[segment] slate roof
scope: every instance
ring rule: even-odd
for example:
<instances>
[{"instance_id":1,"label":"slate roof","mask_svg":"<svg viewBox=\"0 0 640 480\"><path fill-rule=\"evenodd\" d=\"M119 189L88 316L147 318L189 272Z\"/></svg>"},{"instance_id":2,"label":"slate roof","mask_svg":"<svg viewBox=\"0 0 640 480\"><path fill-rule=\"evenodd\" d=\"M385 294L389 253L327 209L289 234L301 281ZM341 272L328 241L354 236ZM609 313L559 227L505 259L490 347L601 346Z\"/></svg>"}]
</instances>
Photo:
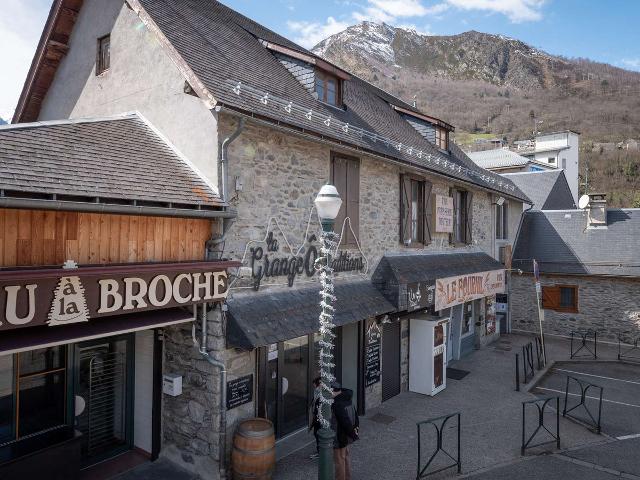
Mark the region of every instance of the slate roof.
<instances>
[{"instance_id":1,"label":"slate roof","mask_svg":"<svg viewBox=\"0 0 640 480\"><path fill-rule=\"evenodd\" d=\"M459 275L503 269L504 265L485 253L478 251L470 251L464 248L455 248L445 252L439 251L414 254L400 254L386 255L381 259L372 276L372 281L388 300L395 305L399 311L407 311L407 284L424 283L428 286L435 286L436 280Z\"/></svg>"},{"instance_id":2,"label":"slate roof","mask_svg":"<svg viewBox=\"0 0 640 480\"><path fill-rule=\"evenodd\" d=\"M220 206L221 202L215 187L201 175L148 124L137 113L110 118L10 125L0 127L0 187L6 196L34 194L60 199L79 198L109 201L146 203L163 206L171 202L174 207L207 208Z\"/></svg>"},{"instance_id":3,"label":"slate roof","mask_svg":"<svg viewBox=\"0 0 640 480\"><path fill-rule=\"evenodd\" d=\"M528 272L532 272L532 259L536 259L540 264L541 273L614 276L623 277L640 277L640 209L608 209L607 216L608 225L606 229L600 228L587 228L587 210L541 211L532 211L524 213L521 229L515 244L513 255L513 268L518 268Z\"/></svg>"},{"instance_id":4,"label":"slate roof","mask_svg":"<svg viewBox=\"0 0 640 480\"><path fill-rule=\"evenodd\" d=\"M344 110L332 107L317 100L280 62L259 40L265 40L317 58L314 54L214 0L137 0L149 17L214 98L218 106L282 123L333 141L342 142L409 164L498 191L498 183L505 183L504 179L475 165L459 149L452 155L443 154L433 145L427 141L392 108L392 103L410 111L417 111L412 106L354 76L344 83L343 94ZM428 162L403 149L399 150L385 142L356 134L358 127L434 155L439 161ZM335 123L327 125L316 116L309 119L303 114L309 110L349 124L351 131L345 131ZM292 113L285 112L282 102L278 107L276 99L291 101L301 109ZM516 189L505 194L525 200L526 196ZM265 105L260 100L263 93L270 93L272 100ZM454 170L457 166L470 168L471 172ZM241 81L240 95L232 90ZM480 179L484 175L490 183Z\"/></svg>"},{"instance_id":5,"label":"slate roof","mask_svg":"<svg viewBox=\"0 0 640 480\"><path fill-rule=\"evenodd\" d=\"M577 209L575 203L563 170L559 169L530 172L506 173L501 175L508 178L520 188L529 198L533 203L533 208L537 210L554 210Z\"/></svg>"},{"instance_id":6,"label":"slate roof","mask_svg":"<svg viewBox=\"0 0 640 480\"><path fill-rule=\"evenodd\" d=\"M469 158L481 167L486 169L497 168L503 168L521 166L528 164L530 160L508 149L501 149L495 149L468 153Z\"/></svg>"},{"instance_id":7,"label":"slate roof","mask_svg":"<svg viewBox=\"0 0 640 480\"><path fill-rule=\"evenodd\" d=\"M229 298L227 302L229 307L229 321L227 327L227 343L231 346L250 350L262 346L317 332L319 328L319 316L320 312L319 297L320 285L300 289L292 288L275 292L254 292L250 294ZM369 281L335 283L336 309L334 323L339 326L395 311L395 309Z\"/></svg>"}]
</instances>

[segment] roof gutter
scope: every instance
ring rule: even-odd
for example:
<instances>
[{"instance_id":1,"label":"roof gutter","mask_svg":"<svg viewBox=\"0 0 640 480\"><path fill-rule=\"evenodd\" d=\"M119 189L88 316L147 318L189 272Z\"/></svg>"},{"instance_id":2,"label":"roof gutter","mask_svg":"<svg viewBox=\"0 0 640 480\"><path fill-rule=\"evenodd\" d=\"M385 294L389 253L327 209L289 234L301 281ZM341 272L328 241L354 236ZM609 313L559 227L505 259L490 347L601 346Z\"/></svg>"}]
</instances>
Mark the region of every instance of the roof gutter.
<instances>
[{"instance_id":1,"label":"roof gutter","mask_svg":"<svg viewBox=\"0 0 640 480\"><path fill-rule=\"evenodd\" d=\"M33 209L64 211L72 211L94 213L138 215L170 217L191 218L235 218L238 214L234 211L178 208L137 205L125 205L98 203L65 201L56 200L4 197L0 197L0 208Z\"/></svg>"},{"instance_id":2,"label":"roof gutter","mask_svg":"<svg viewBox=\"0 0 640 480\"><path fill-rule=\"evenodd\" d=\"M470 185L481 190L493 193L497 193L505 197L525 203L529 203L523 199L502 191L494 190L472 182L452 177L436 171L424 167L399 160L356 146L331 139L319 134L312 134L308 131L303 129L299 130L279 121L273 120L267 120L260 116L230 107L219 102L215 109L233 115L246 117L259 124L265 125L316 142L320 141L344 149L360 154L364 153L375 158L407 168L411 168L417 171L424 172L428 172L429 174L465 185Z\"/></svg>"}]
</instances>

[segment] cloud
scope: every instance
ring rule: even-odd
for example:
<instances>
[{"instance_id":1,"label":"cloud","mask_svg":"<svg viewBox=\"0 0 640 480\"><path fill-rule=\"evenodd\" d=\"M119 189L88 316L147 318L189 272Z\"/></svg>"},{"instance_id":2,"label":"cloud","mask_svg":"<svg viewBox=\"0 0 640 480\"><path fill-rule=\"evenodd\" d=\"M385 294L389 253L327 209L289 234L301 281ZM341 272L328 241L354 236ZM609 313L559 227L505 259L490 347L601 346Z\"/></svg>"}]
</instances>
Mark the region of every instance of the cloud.
<instances>
[{"instance_id":1,"label":"cloud","mask_svg":"<svg viewBox=\"0 0 640 480\"><path fill-rule=\"evenodd\" d=\"M640 58L629 58L627 59L623 59L619 62L623 67L628 69L640 71Z\"/></svg>"},{"instance_id":2,"label":"cloud","mask_svg":"<svg viewBox=\"0 0 640 480\"><path fill-rule=\"evenodd\" d=\"M514 23L519 23L529 21L537 21L542 19L541 7L547 0L446 0L447 4L462 10L479 10L502 14L506 16Z\"/></svg>"},{"instance_id":3,"label":"cloud","mask_svg":"<svg viewBox=\"0 0 640 480\"><path fill-rule=\"evenodd\" d=\"M0 51L0 63L3 68L0 77L0 117L6 120L10 120L12 116L35 51L40 35L49 11L50 2L46 0L36 0L28 2L21 0L3 0L2 5L3 13L0 17L0 45L4 46Z\"/></svg>"},{"instance_id":4,"label":"cloud","mask_svg":"<svg viewBox=\"0 0 640 480\"><path fill-rule=\"evenodd\" d=\"M295 33L294 41L305 47L310 48L326 38L342 31L349 27L351 23L337 20L330 16L325 23L302 21L288 21L287 24L289 29Z\"/></svg>"}]
</instances>

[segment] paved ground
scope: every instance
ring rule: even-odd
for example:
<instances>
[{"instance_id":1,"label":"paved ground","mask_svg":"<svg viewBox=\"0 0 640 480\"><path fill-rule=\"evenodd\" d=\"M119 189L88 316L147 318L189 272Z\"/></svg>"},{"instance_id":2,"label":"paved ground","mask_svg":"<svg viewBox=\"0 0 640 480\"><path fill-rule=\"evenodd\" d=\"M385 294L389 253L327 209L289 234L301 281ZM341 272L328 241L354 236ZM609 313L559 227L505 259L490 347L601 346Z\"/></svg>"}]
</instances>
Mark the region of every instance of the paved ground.
<instances>
[{"instance_id":1,"label":"paved ground","mask_svg":"<svg viewBox=\"0 0 640 480\"><path fill-rule=\"evenodd\" d=\"M584 362L560 362L555 365L536 387L533 391L544 395L553 394L564 394L568 375L578 379L586 384L590 383L603 388L602 414L601 418L602 432L607 435L617 437L640 434L640 366L615 362L598 363ZM598 419L598 409L600 389L591 387L586 392L585 404L594 418ZM567 410L580 403L581 388L577 382L570 380L569 398L567 404ZM570 413L587 422L593 422L584 407L578 407Z\"/></svg>"},{"instance_id":2,"label":"paved ground","mask_svg":"<svg viewBox=\"0 0 640 480\"><path fill-rule=\"evenodd\" d=\"M493 346L473 353L452 366L472 372L459 382L448 378L447 389L433 397L406 392L367 412L366 417L361 419L361 440L352 446L352 459L354 479L414 479L416 474L417 446L416 422L456 411L462 413L462 453L463 473L468 473L520 460L522 401L534 398L532 393L514 391L514 353L531 338L517 335L509 335ZM279 462L276 468L275 480L297 480L301 478L314 478L316 462L308 458L314 447L307 446ZM603 438L588 431L584 427L561 417L562 449L601 442ZM547 356L549 360L569 358L569 348L565 341L548 339ZM554 451L555 444L531 450L531 454ZM528 410L527 423L532 426L537 420L535 410ZM449 472L435 476L442 478L455 476L455 468ZM602 355L613 358L615 352L603 350ZM445 433L445 439L452 440L453 428ZM454 444L449 451L456 453ZM423 449L429 453L429 446Z\"/></svg>"}]
</instances>

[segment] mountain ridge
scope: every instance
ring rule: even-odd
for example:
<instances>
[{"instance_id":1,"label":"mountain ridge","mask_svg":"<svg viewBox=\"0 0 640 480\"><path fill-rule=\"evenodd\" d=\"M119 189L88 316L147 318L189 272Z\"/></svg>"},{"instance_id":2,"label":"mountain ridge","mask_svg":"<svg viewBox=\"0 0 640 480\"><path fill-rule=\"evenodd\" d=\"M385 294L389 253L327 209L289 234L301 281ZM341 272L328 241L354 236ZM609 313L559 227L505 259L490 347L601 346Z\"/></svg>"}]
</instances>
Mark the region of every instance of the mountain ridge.
<instances>
[{"instance_id":1,"label":"mountain ridge","mask_svg":"<svg viewBox=\"0 0 640 480\"><path fill-rule=\"evenodd\" d=\"M506 138L508 142L532 137L533 131L551 132L570 129L581 133L581 182L586 181L588 168L588 189L608 192L612 206L640 206L640 151L602 150L599 143L614 144L631 139L640 139L640 73L581 58L572 59L550 54L516 39L494 34L471 31L449 36L426 35L413 30L382 23L362 22L333 35L318 43L311 51L332 63L383 89L408 103L416 102L418 109L456 126L455 140L462 146L481 136Z\"/></svg>"}]
</instances>

